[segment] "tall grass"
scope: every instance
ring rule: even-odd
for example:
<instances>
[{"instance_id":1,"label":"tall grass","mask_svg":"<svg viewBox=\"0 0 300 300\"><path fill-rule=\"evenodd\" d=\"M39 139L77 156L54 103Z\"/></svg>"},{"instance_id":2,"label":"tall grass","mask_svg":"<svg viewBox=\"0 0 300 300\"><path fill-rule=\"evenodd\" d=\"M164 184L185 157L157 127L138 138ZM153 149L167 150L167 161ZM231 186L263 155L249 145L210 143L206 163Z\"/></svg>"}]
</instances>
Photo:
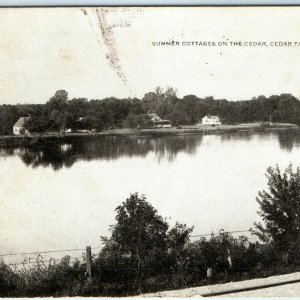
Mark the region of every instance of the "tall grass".
<instances>
[{"instance_id":1,"label":"tall grass","mask_svg":"<svg viewBox=\"0 0 300 300\"><path fill-rule=\"evenodd\" d=\"M177 254L170 248L169 254L141 267L141 290L137 291L133 283L135 276L135 269L129 256L112 257L100 254L92 263L93 280L89 281L86 276L85 265L78 260L72 263L69 256L64 257L59 264L44 266L24 267L14 271L4 263L0 263L0 297L29 297L62 296L118 296L133 295L139 292L152 292L170 289L175 289L208 284L219 283L235 280L241 280L283 273L295 270L296 266L289 266L283 263L280 257L276 256L276 251L267 245L256 243L251 243L244 237L234 238L230 236L225 240L219 236L187 243L185 247ZM213 268L213 277L207 280L206 273L208 267ZM230 249L231 264L229 258L228 249Z\"/></svg>"}]
</instances>

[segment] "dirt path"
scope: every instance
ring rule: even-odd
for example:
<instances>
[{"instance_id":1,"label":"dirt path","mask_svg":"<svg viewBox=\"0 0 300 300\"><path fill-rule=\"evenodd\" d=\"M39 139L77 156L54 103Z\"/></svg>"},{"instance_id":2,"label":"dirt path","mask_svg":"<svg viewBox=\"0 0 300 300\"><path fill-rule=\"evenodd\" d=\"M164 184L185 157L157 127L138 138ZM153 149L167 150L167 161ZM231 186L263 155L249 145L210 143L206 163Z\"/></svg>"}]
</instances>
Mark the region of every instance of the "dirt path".
<instances>
[{"instance_id":1,"label":"dirt path","mask_svg":"<svg viewBox=\"0 0 300 300\"><path fill-rule=\"evenodd\" d=\"M268 296L272 297L281 296L300 296L300 272L257 279L236 282L232 282L224 284L212 285L178 290L174 290L142 295L139 297L207 297L211 296L230 297L234 296L239 297L245 296L258 297L263 297Z\"/></svg>"}]
</instances>

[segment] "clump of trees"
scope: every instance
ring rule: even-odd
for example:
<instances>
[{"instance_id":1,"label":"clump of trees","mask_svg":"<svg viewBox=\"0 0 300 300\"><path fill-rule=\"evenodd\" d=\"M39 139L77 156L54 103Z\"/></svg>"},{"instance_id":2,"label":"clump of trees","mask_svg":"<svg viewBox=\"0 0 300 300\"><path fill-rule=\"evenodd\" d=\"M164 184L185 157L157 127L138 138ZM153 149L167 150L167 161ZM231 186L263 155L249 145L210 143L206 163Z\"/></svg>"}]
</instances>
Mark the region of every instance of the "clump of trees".
<instances>
[{"instance_id":1,"label":"clump of trees","mask_svg":"<svg viewBox=\"0 0 300 300\"><path fill-rule=\"evenodd\" d=\"M269 191L264 191L260 192L257 201L260 207L259 215L261 216L264 224L256 223L254 233L259 237L262 242L271 246L274 250L275 256L281 263L290 264L300 264L300 255L299 251L300 247L300 168L298 167L294 171L292 165L289 165L283 173L278 166L274 168L270 167L267 170L268 187Z\"/></svg>"},{"instance_id":2,"label":"clump of trees","mask_svg":"<svg viewBox=\"0 0 300 300\"><path fill-rule=\"evenodd\" d=\"M72 264L69 256L66 256L61 259L61 262L57 264L33 266L29 267L24 264L24 267L15 272L9 267L3 263L0 264L0 297L14 297L18 296L35 297L40 297L64 295L68 296L76 292L78 288L84 289L87 285L86 281L84 265L77 260Z\"/></svg>"},{"instance_id":3,"label":"clump of trees","mask_svg":"<svg viewBox=\"0 0 300 300\"><path fill-rule=\"evenodd\" d=\"M11 268L2 262L0 262L0 294L2 297L6 297L13 293L13 292L17 290L18 275L13 272Z\"/></svg>"},{"instance_id":4,"label":"clump of trees","mask_svg":"<svg viewBox=\"0 0 300 300\"><path fill-rule=\"evenodd\" d=\"M236 238L224 232L218 235L213 235L209 238L204 238L191 242L190 238L193 228L183 224L177 223L171 228L167 222L147 200L144 195L133 194L116 208L116 223L111 226L111 237L102 237L104 247L99 254L92 262L92 281L85 279L85 265L78 261L71 263L70 258L66 257L58 264L43 268L37 267L22 271L14 272L4 263L0 263L0 295L9 297L26 296L121 296L207 284L267 276L296 270L299 263L299 246L300 226L299 222L300 204L300 167L294 171L291 165L282 173L278 167L267 169L268 191L259 192L257 200L260 206L260 214L263 224L257 223L252 231L262 241L253 243L243 236ZM214 269L212 278L206 278L207 267Z\"/></svg>"},{"instance_id":5,"label":"clump of trees","mask_svg":"<svg viewBox=\"0 0 300 300\"><path fill-rule=\"evenodd\" d=\"M175 269L180 268L180 261L176 259L188 241L192 228L177 223L173 228L169 230L169 225L146 200L145 196L138 197L138 194L132 194L123 204L116 209L117 214L116 219L117 223L111 227L112 234L110 238L103 237L104 247L96 261L96 270L98 268L104 279L109 283L127 281L127 287L123 290L140 292L145 289L145 285L149 278L155 278L159 273L163 277L167 276L171 270L175 271Z\"/></svg>"},{"instance_id":6,"label":"clump of trees","mask_svg":"<svg viewBox=\"0 0 300 300\"><path fill-rule=\"evenodd\" d=\"M43 268L37 267L14 272L4 264L0 265L0 291L2 296L100 296L118 296L131 295L168 289L182 288L197 285L249 278L259 275L263 276L268 274L268 270L273 267L273 260L268 248L258 243L251 243L244 237L235 238L228 234L212 236L208 239L204 238L191 242L190 238L193 228L186 225L177 223L171 228L167 222L147 200L145 196L140 196L136 193L132 195L116 208L116 222L111 228L111 236L102 238L104 247L97 257L93 259L92 266L93 280L89 281L85 276L85 265L77 261L72 264L69 257L64 257L60 263ZM207 268L213 268L213 276L209 281L206 276Z\"/></svg>"},{"instance_id":7,"label":"clump of trees","mask_svg":"<svg viewBox=\"0 0 300 300\"><path fill-rule=\"evenodd\" d=\"M117 99L113 97L100 100L96 99L77 98L69 99L66 91L60 90L44 104L31 105L33 104L0 105L0 135L7 135L12 134L12 128L15 122L22 116L31 116L31 120L27 126L30 132L43 132L50 129L63 133L65 128L80 129L95 129L99 131L104 129L125 127L132 128L147 128L152 125L147 115L148 111L156 113L162 118L171 120L173 125L192 125L198 122L207 114L218 115L224 123L232 124L250 122L268 122L271 116L273 122L291 123L300 125L300 101L291 94L274 95L269 97L262 96L244 101L229 101L225 99L217 100L212 97L200 98L194 95L189 95L179 98L175 89L169 87L165 89L158 87L155 91L146 93L142 99L134 98Z\"/></svg>"}]
</instances>

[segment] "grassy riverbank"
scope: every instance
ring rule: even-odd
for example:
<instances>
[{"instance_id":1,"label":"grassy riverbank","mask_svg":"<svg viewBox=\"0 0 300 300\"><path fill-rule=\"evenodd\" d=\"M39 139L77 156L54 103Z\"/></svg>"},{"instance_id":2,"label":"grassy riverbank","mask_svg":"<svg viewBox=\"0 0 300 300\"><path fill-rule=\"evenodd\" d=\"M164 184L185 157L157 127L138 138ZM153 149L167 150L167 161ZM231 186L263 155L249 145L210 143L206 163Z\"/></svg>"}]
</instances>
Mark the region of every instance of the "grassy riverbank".
<instances>
[{"instance_id":1,"label":"grassy riverbank","mask_svg":"<svg viewBox=\"0 0 300 300\"><path fill-rule=\"evenodd\" d=\"M207 125L193 126L184 126L168 128L138 129L113 129L104 131L98 134L103 135L114 135L118 136L127 135L150 136L180 135L185 134L209 134L220 133L246 131L262 131L275 130L296 129L300 127L294 124L284 123L274 123L271 125L268 123L260 123L250 123L231 125L223 125L211 126Z\"/></svg>"},{"instance_id":2,"label":"grassy riverbank","mask_svg":"<svg viewBox=\"0 0 300 300\"><path fill-rule=\"evenodd\" d=\"M124 128L104 130L103 131L91 134L85 133L67 133L62 137L58 137L57 133L54 132L43 135L40 139L36 136L0 136L0 147L14 147L32 145L38 142L59 142L68 143L80 140L93 139L104 136L121 136L144 137L172 136L194 134L218 134L230 132L247 132L264 131L279 130L298 129L299 126L287 123L274 123L271 125L268 123L244 123L246 124L207 126L209 125L193 126L186 126L167 128L137 129Z\"/></svg>"}]
</instances>

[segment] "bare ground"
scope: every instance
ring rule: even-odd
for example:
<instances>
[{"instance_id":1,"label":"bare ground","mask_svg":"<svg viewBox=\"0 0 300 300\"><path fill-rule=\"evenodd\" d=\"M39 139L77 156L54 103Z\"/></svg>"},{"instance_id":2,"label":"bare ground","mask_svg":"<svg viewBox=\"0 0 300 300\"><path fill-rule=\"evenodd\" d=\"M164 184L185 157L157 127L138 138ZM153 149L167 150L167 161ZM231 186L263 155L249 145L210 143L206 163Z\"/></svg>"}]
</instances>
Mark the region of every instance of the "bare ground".
<instances>
[{"instance_id":1,"label":"bare ground","mask_svg":"<svg viewBox=\"0 0 300 300\"><path fill-rule=\"evenodd\" d=\"M141 295L138 297L206 297L211 296L232 297L234 296L239 297L243 296L256 297L285 297L289 296L296 297L300 297L300 271L295 273L268 277L237 282L232 282L224 284L211 285L207 286L196 287L178 290L173 290Z\"/></svg>"}]
</instances>

